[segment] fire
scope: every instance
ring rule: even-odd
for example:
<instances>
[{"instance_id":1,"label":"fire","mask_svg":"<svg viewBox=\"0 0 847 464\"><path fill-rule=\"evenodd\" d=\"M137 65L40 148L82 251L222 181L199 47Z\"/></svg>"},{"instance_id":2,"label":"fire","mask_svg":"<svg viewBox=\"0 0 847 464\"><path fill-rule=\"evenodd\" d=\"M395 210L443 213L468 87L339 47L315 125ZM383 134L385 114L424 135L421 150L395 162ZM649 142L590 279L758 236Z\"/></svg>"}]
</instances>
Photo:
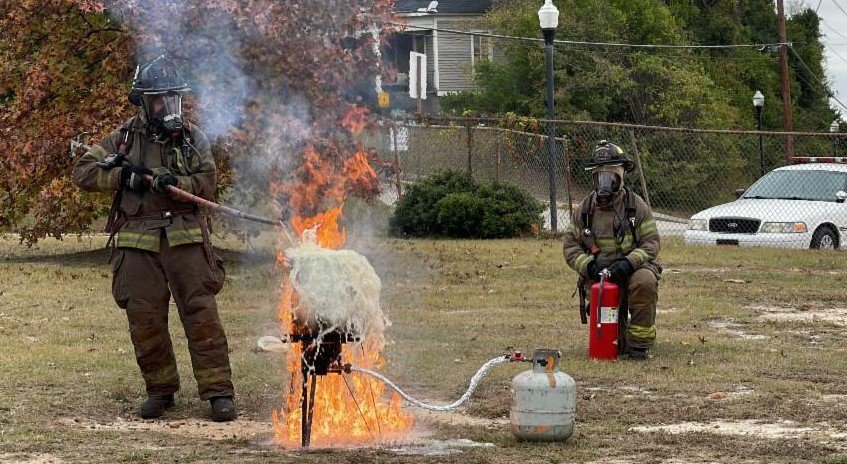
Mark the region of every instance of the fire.
<instances>
[{"instance_id":1,"label":"fire","mask_svg":"<svg viewBox=\"0 0 847 464\"><path fill-rule=\"evenodd\" d=\"M342 207L337 207L313 217L306 218L295 216L291 221L294 228L298 235L302 237L303 232L310 229L316 228L316 239L318 244L325 248L337 249L342 247L346 240L346 232L339 224L339 220L342 215Z\"/></svg>"},{"instance_id":2,"label":"fire","mask_svg":"<svg viewBox=\"0 0 847 464\"><path fill-rule=\"evenodd\" d=\"M395 394L387 401L384 396L384 385L375 379L354 373L350 374L332 374L317 377L317 383L311 441L313 445L345 445L370 443L400 437L412 426L412 417L401 409L401 398ZM299 370L300 345L293 345L287 359L291 380L290 388L286 396L286 412L273 410L274 440L285 447L296 447L300 445L301 435L301 387L302 377ZM359 347L360 353L351 352L355 349L345 345L343 349L343 359L358 366L377 369L385 364L377 349L367 347L367 343Z\"/></svg>"},{"instance_id":3,"label":"fire","mask_svg":"<svg viewBox=\"0 0 847 464\"><path fill-rule=\"evenodd\" d=\"M318 376L310 442L315 445L337 445L370 443L398 437L410 429L413 418L402 409L400 397L394 393L388 400L384 385L375 379L356 373L345 374L331 373L324 376ZM317 243L324 248L338 249L344 245L347 236L341 220L345 196L351 193L367 193L376 184L377 176L368 162L367 152L359 151L339 165L322 158L314 147L308 147L304 152L303 163L296 173L297 183L283 188L289 195L289 205L294 213L290 224L301 240L305 231L314 229ZM286 360L291 379L282 410L273 410L274 436L277 443L287 447L301 446L301 409L302 375L300 371L301 346L293 343ZM278 312L283 333L293 333L295 325L295 310L299 303L299 298L288 277L289 271L284 253L280 251L277 262L284 272ZM380 353L382 347L372 341L365 340L360 344L344 344L342 351L343 362L370 369L380 369L386 364ZM360 131L364 113L350 111L341 123L352 132Z\"/></svg>"},{"instance_id":4,"label":"fire","mask_svg":"<svg viewBox=\"0 0 847 464\"><path fill-rule=\"evenodd\" d=\"M343 127L349 130L353 135L357 135L364 129L367 124L367 109L362 107L353 106L345 115L341 120L340 123Z\"/></svg>"}]
</instances>

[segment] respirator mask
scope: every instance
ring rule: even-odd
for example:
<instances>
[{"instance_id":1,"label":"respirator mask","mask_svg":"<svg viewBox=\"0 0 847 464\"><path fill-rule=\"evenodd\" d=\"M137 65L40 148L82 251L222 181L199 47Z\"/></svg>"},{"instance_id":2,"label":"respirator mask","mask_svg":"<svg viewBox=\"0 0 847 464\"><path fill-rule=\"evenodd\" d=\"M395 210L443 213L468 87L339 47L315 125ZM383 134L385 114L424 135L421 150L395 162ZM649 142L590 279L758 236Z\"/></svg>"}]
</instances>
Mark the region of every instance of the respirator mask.
<instances>
[{"instance_id":1,"label":"respirator mask","mask_svg":"<svg viewBox=\"0 0 847 464\"><path fill-rule=\"evenodd\" d=\"M620 191L622 184L622 176L618 173L611 170L600 170L593 173L594 188L596 193L597 206L603 207L611 204L615 194Z\"/></svg>"},{"instance_id":2,"label":"respirator mask","mask_svg":"<svg viewBox=\"0 0 847 464\"><path fill-rule=\"evenodd\" d=\"M142 97L144 107L152 132L156 135L158 140L173 139L182 136L185 127L182 116L182 97L179 93L171 92L162 94L143 94Z\"/></svg>"}]
</instances>

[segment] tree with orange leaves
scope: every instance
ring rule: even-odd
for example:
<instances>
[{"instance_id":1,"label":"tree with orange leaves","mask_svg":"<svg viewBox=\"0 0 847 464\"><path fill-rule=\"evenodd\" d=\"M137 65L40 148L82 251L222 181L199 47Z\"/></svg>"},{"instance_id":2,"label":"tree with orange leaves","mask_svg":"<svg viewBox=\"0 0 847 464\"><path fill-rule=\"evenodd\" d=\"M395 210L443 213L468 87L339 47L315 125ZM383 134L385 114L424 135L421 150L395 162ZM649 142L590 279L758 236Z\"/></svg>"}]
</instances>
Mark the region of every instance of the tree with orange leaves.
<instances>
[{"instance_id":1,"label":"tree with orange leaves","mask_svg":"<svg viewBox=\"0 0 847 464\"><path fill-rule=\"evenodd\" d=\"M135 64L165 53L185 71L196 94L187 109L212 138L221 175L227 202L249 209L261 207L272 184L297 185L296 173L307 149L319 154L323 162L342 172L347 159L358 154L351 133L359 129L360 116L352 126L350 114L360 114L361 91L378 72L378 57L372 52L374 41L382 41L382 28L389 23L392 0L336 0L329 2L254 0L22 0L0 0L0 11L8 12L0 20L0 228L19 232L28 244L45 236L84 231L108 210L108 197L80 192L70 184L69 173L74 161L68 151L68 139L82 130L91 132L93 140L99 140L135 112L126 98ZM326 209L338 206L329 196L310 208ZM375 185L349 187L356 192L373 192ZM271 200L286 204L285 189L275 189L284 197Z\"/></svg>"}]
</instances>

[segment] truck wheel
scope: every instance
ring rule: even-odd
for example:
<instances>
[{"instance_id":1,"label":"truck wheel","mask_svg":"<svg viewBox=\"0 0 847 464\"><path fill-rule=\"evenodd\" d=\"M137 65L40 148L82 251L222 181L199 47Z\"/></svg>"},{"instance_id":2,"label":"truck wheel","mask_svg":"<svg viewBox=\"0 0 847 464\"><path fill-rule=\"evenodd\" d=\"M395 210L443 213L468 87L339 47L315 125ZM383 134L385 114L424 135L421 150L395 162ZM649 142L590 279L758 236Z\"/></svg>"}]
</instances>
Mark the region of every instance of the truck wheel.
<instances>
[{"instance_id":1,"label":"truck wheel","mask_svg":"<svg viewBox=\"0 0 847 464\"><path fill-rule=\"evenodd\" d=\"M815 232L811 241L811 248L815 249L832 250L839 248L839 240L836 232L834 232L829 226L820 226Z\"/></svg>"}]
</instances>

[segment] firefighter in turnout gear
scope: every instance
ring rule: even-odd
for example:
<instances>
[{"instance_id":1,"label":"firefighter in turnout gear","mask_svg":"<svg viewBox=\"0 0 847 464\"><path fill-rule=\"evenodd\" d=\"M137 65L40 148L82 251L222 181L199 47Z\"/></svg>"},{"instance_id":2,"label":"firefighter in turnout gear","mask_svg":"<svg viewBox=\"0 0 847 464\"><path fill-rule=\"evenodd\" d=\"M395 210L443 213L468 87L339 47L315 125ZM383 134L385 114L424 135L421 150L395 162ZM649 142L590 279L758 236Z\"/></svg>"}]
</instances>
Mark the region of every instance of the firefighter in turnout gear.
<instances>
[{"instance_id":1,"label":"firefighter in turnout gear","mask_svg":"<svg viewBox=\"0 0 847 464\"><path fill-rule=\"evenodd\" d=\"M599 281L602 269L609 269L611 281L621 287L621 293L630 317L626 326L625 347L620 347L633 359L647 359L656 338L655 317L661 268L655 261L660 249L660 241L656 223L649 207L642 198L624 186L624 175L633 169L633 164L617 145L604 140L595 147L586 168L592 172L594 190L576 210L565 232L563 252L567 264L580 275L579 285L581 312L585 306L585 296L592 283Z\"/></svg>"},{"instance_id":2,"label":"firefighter in turnout gear","mask_svg":"<svg viewBox=\"0 0 847 464\"><path fill-rule=\"evenodd\" d=\"M170 196L167 186L173 186L212 201L216 188L216 170L207 137L195 126L182 118L182 94L190 90L171 61L161 57L137 68L129 99L141 108L138 114L85 153L76 164L73 174L74 183L86 191L116 192L107 227L113 248L112 263L113 271L112 292L117 305L126 312L137 361L146 385L147 399L140 408L141 418L155 418L174 405L174 394L179 388L179 377L168 328L169 299L173 296L187 339L193 369L201 399L210 401L214 421L228 421L236 418L227 341L218 313L215 296L222 288L225 277L222 261L212 250L205 217L198 207Z\"/></svg>"}]
</instances>

